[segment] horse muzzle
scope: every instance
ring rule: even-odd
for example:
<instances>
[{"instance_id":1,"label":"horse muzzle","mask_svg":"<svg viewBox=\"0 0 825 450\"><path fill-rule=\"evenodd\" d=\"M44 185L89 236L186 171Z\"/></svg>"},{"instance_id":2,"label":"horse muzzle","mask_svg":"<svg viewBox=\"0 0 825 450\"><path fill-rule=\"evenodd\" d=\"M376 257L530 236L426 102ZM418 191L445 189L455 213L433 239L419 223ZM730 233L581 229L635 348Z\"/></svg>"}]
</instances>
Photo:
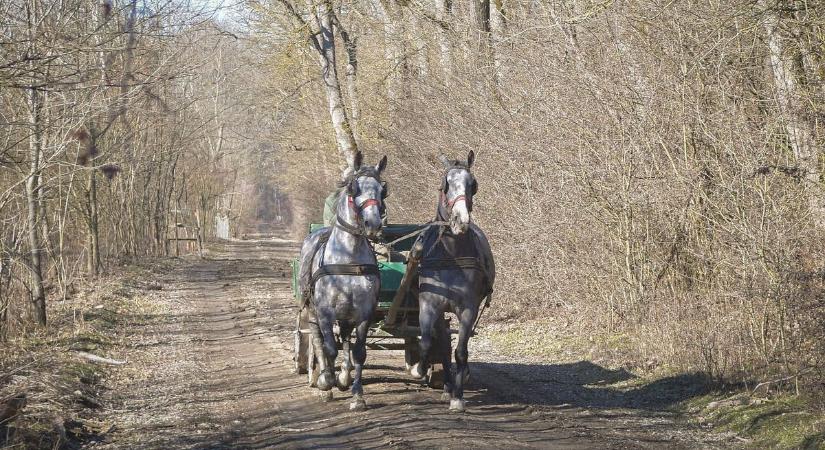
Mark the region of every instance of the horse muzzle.
<instances>
[{"instance_id":1,"label":"horse muzzle","mask_svg":"<svg viewBox=\"0 0 825 450\"><path fill-rule=\"evenodd\" d=\"M466 232L469 227L469 220L463 221L459 215L454 215L451 219L449 225L452 233L456 235L460 235Z\"/></svg>"}]
</instances>

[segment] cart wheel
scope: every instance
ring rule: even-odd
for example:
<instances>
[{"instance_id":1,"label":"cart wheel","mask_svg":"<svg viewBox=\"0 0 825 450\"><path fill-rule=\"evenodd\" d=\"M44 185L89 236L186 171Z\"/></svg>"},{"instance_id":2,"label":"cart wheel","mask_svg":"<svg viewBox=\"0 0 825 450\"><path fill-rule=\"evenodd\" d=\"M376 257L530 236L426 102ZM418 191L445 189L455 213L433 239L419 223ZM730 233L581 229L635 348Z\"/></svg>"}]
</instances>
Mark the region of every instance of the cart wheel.
<instances>
[{"instance_id":1,"label":"cart wheel","mask_svg":"<svg viewBox=\"0 0 825 450\"><path fill-rule=\"evenodd\" d=\"M317 383L317 380L319 376L318 363L317 359L315 355L315 351L314 346L311 339L309 339L307 350L306 359L306 370L309 387L316 387Z\"/></svg>"},{"instance_id":2,"label":"cart wheel","mask_svg":"<svg viewBox=\"0 0 825 450\"><path fill-rule=\"evenodd\" d=\"M443 367L441 364L433 364L429 370L426 378L428 387L435 389L443 389L445 379Z\"/></svg>"},{"instance_id":3,"label":"cart wheel","mask_svg":"<svg viewBox=\"0 0 825 450\"><path fill-rule=\"evenodd\" d=\"M308 351L310 343L310 335L301 331L308 329L309 313L308 307L304 307L298 314L296 320L296 328L294 332L294 353L293 357L294 363L294 373L299 374L306 374L308 367Z\"/></svg>"}]
</instances>

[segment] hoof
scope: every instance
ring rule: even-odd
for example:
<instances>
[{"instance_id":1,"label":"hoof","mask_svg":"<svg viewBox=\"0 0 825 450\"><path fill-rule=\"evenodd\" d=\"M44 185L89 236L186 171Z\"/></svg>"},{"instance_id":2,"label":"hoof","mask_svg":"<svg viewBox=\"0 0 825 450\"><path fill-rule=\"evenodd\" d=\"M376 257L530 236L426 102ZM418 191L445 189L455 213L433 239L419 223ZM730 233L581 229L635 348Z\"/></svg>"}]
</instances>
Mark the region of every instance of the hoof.
<instances>
[{"instance_id":1,"label":"hoof","mask_svg":"<svg viewBox=\"0 0 825 450\"><path fill-rule=\"evenodd\" d=\"M446 392L445 392L441 394L441 401L446 402L451 400L451 394Z\"/></svg>"},{"instance_id":2,"label":"hoof","mask_svg":"<svg viewBox=\"0 0 825 450\"><path fill-rule=\"evenodd\" d=\"M329 391L333 386L335 382L335 378L334 375L328 372L324 372L319 375L316 383L318 388L323 391Z\"/></svg>"},{"instance_id":3,"label":"hoof","mask_svg":"<svg viewBox=\"0 0 825 450\"><path fill-rule=\"evenodd\" d=\"M449 410L455 412L464 412L465 410L465 401L462 399L451 399L450 402Z\"/></svg>"},{"instance_id":4,"label":"hoof","mask_svg":"<svg viewBox=\"0 0 825 450\"><path fill-rule=\"evenodd\" d=\"M410 372L411 376L417 379L422 379L424 378L426 374L420 372L421 368L420 363L416 363L410 370Z\"/></svg>"},{"instance_id":5,"label":"hoof","mask_svg":"<svg viewBox=\"0 0 825 450\"><path fill-rule=\"evenodd\" d=\"M405 363L405 371L409 374L413 366L408 363Z\"/></svg>"},{"instance_id":6,"label":"hoof","mask_svg":"<svg viewBox=\"0 0 825 450\"><path fill-rule=\"evenodd\" d=\"M343 371L338 374L337 381L337 386L341 391L345 391L349 388L353 381L350 375L349 371Z\"/></svg>"},{"instance_id":7,"label":"hoof","mask_svg":"<svg viewBox=\"0 0 825 450\"><path fill-rule=\"evenodd\" d=\"M367 407L366 403L362 397L358 396L353 398L353 400L350 404L350 410L353 411L363 411L367 409Z\"/></svg>"},{"instance_id":8,"label":"hoof","mask_svg":"<svg viewBox=\"0 0 825 450\"><path fill-rule=\"evenodd\" d=\"M333 398L333 392L330 390L326 391L321 391L319 396L322 402L330 402Z\"/></svg>"}]
</instances>

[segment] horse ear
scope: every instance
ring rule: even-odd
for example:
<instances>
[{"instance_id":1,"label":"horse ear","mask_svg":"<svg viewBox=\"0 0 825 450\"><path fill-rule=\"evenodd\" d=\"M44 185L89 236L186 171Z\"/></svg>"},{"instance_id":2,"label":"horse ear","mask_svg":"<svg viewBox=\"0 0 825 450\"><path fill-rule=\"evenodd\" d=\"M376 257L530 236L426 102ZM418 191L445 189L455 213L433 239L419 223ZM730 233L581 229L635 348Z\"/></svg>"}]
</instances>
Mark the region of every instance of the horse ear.
<instances>
[{"instance_id":1,"label":"horse ear","mask_svg":"<svg viewBox=\"0 0 825 450\"><path fill-rule=\"evenodd\" d=\"M467 167L470 168L471 168L475 158L475 155L473 150L470 150L467 159Z\"/></svg>"},{"instance_id":2,"label":"horse ear","mask_svg":"<svg viewBox=\"0 0 825 450\"><path fill-rule=\"evenodd\" d=\"M387 157L388 156L384 155L376 167L376 169L379 174L383 172L385 170L387 163Z\"/></svg>"},{"instance_id":3,"label":"horse ear","mask_svg":"<svg viewBox=\"0 0 825 450\"><path fill-rule=\"evenodd\" d=\"M353 168L356 172L361 166L363 161L363 155L361 151L357 151L354 156L353 163Z\"/></svg>"},{"instance_id":4,"label":"horse ear","mask_svg":"<svg viewBox=\"0 0 825 450\"><path fill-rule=\"evenodd\" d=\"M444 165L444 166L448 168L453 166L453 164L446 156L442 154L443 155L439 155L438 158Z\"/></svg>"}]
</instances>

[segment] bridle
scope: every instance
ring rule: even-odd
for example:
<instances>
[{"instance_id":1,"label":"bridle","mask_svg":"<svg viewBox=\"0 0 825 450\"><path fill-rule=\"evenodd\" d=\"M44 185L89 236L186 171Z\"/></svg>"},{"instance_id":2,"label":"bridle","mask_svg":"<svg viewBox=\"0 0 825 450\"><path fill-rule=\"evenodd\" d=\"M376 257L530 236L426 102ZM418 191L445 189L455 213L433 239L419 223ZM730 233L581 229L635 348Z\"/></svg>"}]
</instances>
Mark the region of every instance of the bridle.
<instances>
[{"instance_id":1,"label":"bridle","mask_svg":"<svg viewBox=\"0 0 825 450\"><path fill-rule=\"evenodd\" d=\"M375 206L382 210L382 202L375 198L369 198L358 204L354 201L358 191L354 190L354 195L347 192L347 206L353 211L356 222L354 225L346 222L346 220L336 213L336 221L335 226L350 234L357 236L366 236L366 230L361 217L363 210L371 206ZM382 182L376 174L359 172L352 175L352 179L343 184L347 187L354 182L357 188L357 181L359 178L366 177L372 178L379 182L382 186L382 201L386 196L386 184Z\"/></svg>"},{"instance_id":2,"label":"bridle","mask_svg":"<svg viewBox=\"0 0 825 450\"><path fill-rule=\"evenodd\" d=\"M464 201L467 207L468 212L472 212L472 196L476 193L478 185L469 168L462 164L456 163L445 171L442 178L442 182L440 192L440 202L444 207L448 216L452 214L453 207L460 201ZM462 194L457 196L451 200L447 196L449 189L448 177L451 170L465 170L470 176L472 180L469 187L470 195Z\"/></svg>"},{"instance_id":3,"label":"bridle","mask_svg":"<svg viewBox=\"0 0 825 450\"><path fill-rule=\"evenodd\" d=\"M455 204L459 201L465 201L465 203L467 203L467 199L466 195L460 195L455 198L451 200L447 200L446 195L447 194L441 194L444 198L444 203L447 208L448 212L451 212ZM469 203L468 205L468 210L469 208Z\"/></svg>"}]
</instances>

